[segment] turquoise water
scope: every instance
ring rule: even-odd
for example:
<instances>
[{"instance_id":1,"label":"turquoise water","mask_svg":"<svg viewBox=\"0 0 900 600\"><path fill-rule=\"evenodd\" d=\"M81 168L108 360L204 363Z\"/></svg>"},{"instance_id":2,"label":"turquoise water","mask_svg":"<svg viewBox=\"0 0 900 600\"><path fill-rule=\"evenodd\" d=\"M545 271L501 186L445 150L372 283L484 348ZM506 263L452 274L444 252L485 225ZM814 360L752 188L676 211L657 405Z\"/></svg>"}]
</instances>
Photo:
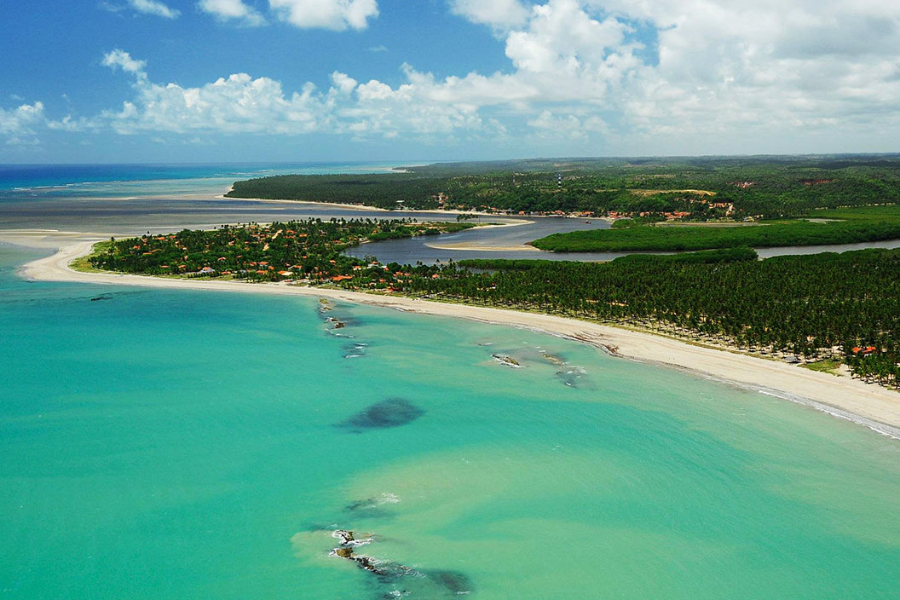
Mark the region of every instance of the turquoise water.
<instances>
[{"instance_id":1,"label":"turquoise water","mask_svg":"<svg viewBox=\"0 0 900 600\"><path fill-rule=\"evenodd\" d=\"M900 443L798 405L672 371L610 358L584 345L525 331L350 305L328 312L348 325L331 332L314 299L24 282L15 278L14 266L30 256L0 245L0 515L0 599L224 599L447 598L461 585L472 599L590 598L645 599L899 598L900 582ZM329 553L337 527L376 537L356 552L415 570L396 579L381 578ZM364 427L359 413L389 398L400 398L423 412L419 418L395 427ZM512 356L523 368L504 367L491 354Z\"/></svg>"},{"instance_id":2,"label":"turquoise water","mask_svg":"<svg viewBox=\"0 0 900 600\"><path fill-rule=\"evenodd\" d=\"M77 198L133 197L138 198L158 196L203 195L216 195L224 193L234 181L258 177L287 174L329 174L379 172L402 166L403 163L376 162L371 163L291 163L204 164L188 165L177 164L67 165L0 165L0 202L20 202L30 200L53 199L71 200Z\"/></svg>"}]
</instances>

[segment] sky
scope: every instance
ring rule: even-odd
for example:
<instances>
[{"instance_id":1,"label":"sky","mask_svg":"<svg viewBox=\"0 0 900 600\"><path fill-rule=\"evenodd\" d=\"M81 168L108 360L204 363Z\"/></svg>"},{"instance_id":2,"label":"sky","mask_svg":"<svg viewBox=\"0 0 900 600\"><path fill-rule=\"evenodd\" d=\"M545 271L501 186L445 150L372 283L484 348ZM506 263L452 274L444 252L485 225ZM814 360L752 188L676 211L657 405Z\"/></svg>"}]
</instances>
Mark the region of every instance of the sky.
<instances>
[{"instance_id":1,"label":"sky","mask_svg":"<svg viewBox=\"0 0 900 600\"><path fill-rule=\"evenodd\" d=\"M0 163L228 162L241 161L396 161L471 160L540 157L900 152L900 0L32 0L0 0Z\"/></svg>"}]
</instances>

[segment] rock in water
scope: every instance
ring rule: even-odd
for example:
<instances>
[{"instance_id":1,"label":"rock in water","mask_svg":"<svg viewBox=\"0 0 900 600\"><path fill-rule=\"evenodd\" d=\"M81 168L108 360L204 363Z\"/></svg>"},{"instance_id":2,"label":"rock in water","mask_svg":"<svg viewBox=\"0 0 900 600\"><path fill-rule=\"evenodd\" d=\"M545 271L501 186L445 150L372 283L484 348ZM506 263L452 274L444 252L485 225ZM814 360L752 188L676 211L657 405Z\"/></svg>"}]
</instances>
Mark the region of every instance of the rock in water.
<instances>
[{"instance_id":1,"label":"rock in water","mask_svg":"<svg viewBox=\"0 0 900 600\"><path fill-rule=\"evenodd\" d=\"M324 298L319 298L319 310L320 314L323 314L334 309L335 308L335 304L329 300Z\"/></svg>"},{"instance_id":2,"label":"rock in water","mask_svg":"<svg viewBox=\"0 0 900 600\"><path fill-rule=\"evenodd\" d=\"M338 529L338 530L333 531L332 536L340 541L341 545L347 545L351 542L355 541L354 535L352 531L348 530L342 530Z\"/></svg>"},{"instance_id":3,"label":"rock in water","mask_svg":"<svg viewBox=\"0 0 900 600\"><path fill-rule=\"evenodd\" d=\"M492 353L492 357L502 365L514 368L519 368L521 367L520 363L511 357L505 355L493 354Z\"/></svg>"},{"instance_id":4,"label":"rock in water","mask_svg":"<svg viewBox=\"0 0 900 600\"><path fill-rule=\"evenodd\" d=\"M546 353L542 353L543 358L554 365L559 367L563 367L567 363L560 358L554 355Z\"/></svg>"},{"instance_id":5,"label":"rock in water","mask_svg":"<svg viewBox=\"0 0 900 600\"><path fill-rule=\"evenodd\" d=\"M447 570L434 570L422 571L388 560L381 560L364 554L358 555L354 552L357 546L368 544L374 541L374 536L368 536L362 539L356 539L353 531L340 529L332 531L332 536L339 541L339 545L329 555L354 562L360 568L374 575L379 586L385 593L382 598L406 597L433 600L470 594L472 587L471 580L463 573Z\"/></svg>"},{"instance_id":6,"label":"rock in water","mask_svg":"<svg viewBox=\"0 0 900 600\"><path fill-rule=\"evenodd\" d=\"M410 423L423 415L425 411L420 408L401 398L391 398L377 403L354 415L345 421L338 424L339 427L360 430L397 427Z\"/></svg>"}]
</instances>

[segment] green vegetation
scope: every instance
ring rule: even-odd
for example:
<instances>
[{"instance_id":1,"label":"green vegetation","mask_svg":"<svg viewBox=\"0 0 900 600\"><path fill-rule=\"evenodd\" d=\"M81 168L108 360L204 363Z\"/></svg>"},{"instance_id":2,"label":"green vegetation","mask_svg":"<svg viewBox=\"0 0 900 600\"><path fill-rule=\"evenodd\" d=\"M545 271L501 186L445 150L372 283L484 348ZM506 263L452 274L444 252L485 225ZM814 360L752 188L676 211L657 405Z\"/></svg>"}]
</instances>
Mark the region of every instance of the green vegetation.
<instances>
[{"instance_id":1,"label":"green vegetation","mask_svg":"<svg viewBox=\"0 0 900 600\"><path fill-rule=\"evenodd\" d=\"M744 247L737 247L718 250L711 250L665 255L641 254L632 254L614 259L614 263L622 264L629 262L696 263L711 264L725 262L752 261L758 259L758 254L752 248Z\"/></svg>"},{"instance_id":2,"label":"green vegetation","mask_svg":"<svg viewBox=\"0 0 900 600\"><path fill-rule=\"evenodd\" d=\"M474 273L453 267L445 268L438 279L413 279L408 291L474 304L542 311L612 323L625 324L712 343L726 343L772 355L791 353L811 359L838 358L847 363L856 375L896 386L900 372L900 250L874 250L727 262L700 262L655 256L601 263L526 261L507 266L500 261L466 261L465 265L494 271Z\"/></svg>"},{"instance_id":3,"label":"green vegetation","mask_svg":"<svg viewBox=\"0 0 900 600\"><path fill-rule=\"evenodd\" d=\"M758 259L758 254L751 248L742 247L728 249L666 255L646 254L633 254L617 258L612 262L618 264L633 262L654 263L701 263L708 264ZM520 271L547 266L549 261L537 259L467 259L456 262L457 267L484 270L516 270ZM566 267L572 261L555 261L552 263ZM573 264L580 264L577 260Z\"/></svg>"},{"instance_id":4,"label":"green vegetation","mask_svg":"<svg viewBox=\"0 0 900 600\"><path fill-rule=\"evenodd\" d=\"M405 173L390 174L352 175L295 175L275 176L236 182L227 197L295 200L368 205L390 210L398 208L400 203L413 208L438 208L438 199L430 197L449 185L447 178L424 178Z\"/></svg>"},{"instance_id":5,"label":"green vegetation","mask_svg":"<svg viewBox=\"0 0 900 600\"><path fill-rule=\"evenodd\" d=\"M823 219L842 219L833 221L815 222L804 219L746 226L715 227L705 226L652 226L640 225L624 228L583 231L547 236L531 243L542 250L561 252L684 251L745 246L760 248L764 247L845 244L900 239L900 207L876 207L874 211L866 208L837 211L816 211L812 216Z\"/></svg>"},{"instance_id":6,"label":"green vegetation","mask_svg":"<svg viewBox=\"0 0 900 600\"><path fill-rule=\"evenodd\" d=\"M572 159L440 164L406 168L406 172L358 175L279 176L236 182L230 197L304 200L369 205L389 209L404 207L416 209L473 209L502 213L591 213L600 217L608 214L703 221L715 218L741 219L751 217L764 220L803 216L813 209L900 203L900 155L879 156L793 157L630 159Z\"/></svg>"},{"instance_id":7,"label":"green vegetation","mask_svg":"<svg viewBox=\"0 0 900 600\"><path fill-rule=\"evenodd\" d=\"M611 230L580 231L549 236L533 242L540 249L559 252L695 251L718 248L829 245L900 239L900 155L878 156L714 158L682 159L574 159L442 164L408 168L405 172L361 175L278 176L236 182L229 197L305 200L368 205L386 208L477 210L492 213L627 217L616 221ZM758 222L742 227L662 227L660 221L737 224L745 220ZM841 222L810 222L807 218L834 218Z\"/></svg>"},{"instance_id":8,"label":"green vegetation","mask_svg":"<svg viewBox=\"0 0 900 600\"><path fill-rule=\"evenodd\" d=\"M455 263L458 267L482 270L527 270L545 265L549 261L537 259L465 259ZM560 264L567 261L559 261L555 264Z\"/></svg>"},{"instance_id":9,"label":"green vegetation","mask_svg":"<svg viewBox=\"0 0 900 600\"><path fill-rule=\"evenodd\" d=\"M843 364L841 360L837 358L829 358L818 361L808 363L802 366L814 371L822 372L839 375L838 369Z\"/></svg>"},{"instance_id":10,"label":"green vegetation","mask_svg":"<svg viewBox=\"0 0 900 600\"><path fill-rule=\"evenodd\" d=\"M752 249L741 248L676 255L631 255L609 263L527 260L482 260L435 266L383 265L372 258L360 260L345 256L340 251L380 233L418 235L433 228L444 230L457 224L419 224L408 221L311 220L195 231L109 242L88 259L92 267L134 273L196 277L230 277L253 281L293 281L315 285L330 284L354 290L395 292L450 301L545 312L608 323L628 325L708 343L731 345L777 357L787 353L811 360L839 360L847 364L855 375L896 387L900 373L900 250L878 250L780 257L759 261Z\"/></svg>"},{"instance_id":11,"label":"green vegetation","mask_svg":"<svg viewBox=\"0 0 900 600\"><path fill-rule=\"evenodd\" d=\"M94 265L92 261L93 256L98 254L105 253L109 251L114 242L109 241L95 243L92 248L92 254L89 256L78 257L69 264L69 267L76 271L83 272L94 272L99 270Z\"/></svg>"},{"instance_id":12,"label":"green vegetation","mask_svg":"<svg viewBox=\"0 0 900 600\"><path fill-rule=\"evenodd\" d=\"M88 261L96 269L165 276L197 277L201 276L238 278L250 281L277 281L299 279L320 283L356 274L368 284L374 278L376 287L386 287L390 281L384 276L385 266L342 255L342 250L369 240L427 235L470 228L475 226L467 223L438 223L420 224L410 220L329 220L314 219L267 225L226 226L210 231L184 230L176 234L156 236L145 235L139 238L119 241L112 240L96 247Z\"/></svg>"}]
</instances>

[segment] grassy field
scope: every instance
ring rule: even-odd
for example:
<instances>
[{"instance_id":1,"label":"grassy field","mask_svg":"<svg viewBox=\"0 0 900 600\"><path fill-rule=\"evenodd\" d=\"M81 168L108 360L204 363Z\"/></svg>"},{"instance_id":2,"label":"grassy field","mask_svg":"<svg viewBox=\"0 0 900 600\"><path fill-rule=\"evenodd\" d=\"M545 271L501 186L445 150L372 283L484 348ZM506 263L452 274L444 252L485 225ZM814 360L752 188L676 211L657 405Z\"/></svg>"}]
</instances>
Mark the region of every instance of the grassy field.
<instances>
[{"instance_id":1,"label":"grassy field","mask_svg":"<svg viewBox=\"0 0 900 600\"><path fill-rule=\"evenodd\" d=\"M808 369L815 371L829 373L835 375L839 375L839 369L843 363L840 359L832 358L808 363L802 366Z\"/></svg>"},{"instance_id":2,"label":"grassy field","mask_svg":"<svg viewBox=\"0 0 900 600\"><path fill-rule=\"evenodd\" d=\"M101 269L96 268L90 261L90 258L95 255L108 251L112 246L112 242L109 241L99 242L93 245L91 253L88 255L77 258L68 265L74 270L81 272L101 272Z\"/></svg>"}]
</instances>

